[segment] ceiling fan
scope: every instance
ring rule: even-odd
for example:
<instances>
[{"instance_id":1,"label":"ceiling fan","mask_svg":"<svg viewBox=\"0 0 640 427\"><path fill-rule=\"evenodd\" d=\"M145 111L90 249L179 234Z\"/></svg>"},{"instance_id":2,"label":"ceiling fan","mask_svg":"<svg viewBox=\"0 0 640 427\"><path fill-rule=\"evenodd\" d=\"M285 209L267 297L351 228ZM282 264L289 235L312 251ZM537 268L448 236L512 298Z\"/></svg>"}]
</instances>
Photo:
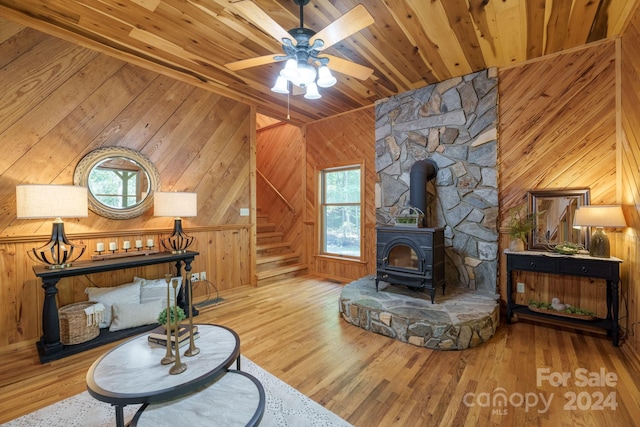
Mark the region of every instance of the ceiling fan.
<instances>
[{"instance_id":1,"label":"ceiling fan","mask_svg":"<svg viewBox=\"0 0 640 427\"><path fill-rule=\"evenodd\" d=\"M276 92L288 93L288 80L295 86L306 90L306 98L319 98L317 87L330 87L337 81L331 74L328 66L329 62L332 70L363 80L368 79L373 72L372 69L338 57L322 53L322 51L372 24L375 20L363 5L359 4L317 33L310 29L304 27L304 18L303 9L311 0L293 0L300 8L300 26L287 31L255 4L248 0L242 0L232 4L236 9L260 28L282 43L284 54L263 56L241 60L225 64L227 68L234 71L286 60L286 64L272 90Z\"/></svg>"}]
</instances>

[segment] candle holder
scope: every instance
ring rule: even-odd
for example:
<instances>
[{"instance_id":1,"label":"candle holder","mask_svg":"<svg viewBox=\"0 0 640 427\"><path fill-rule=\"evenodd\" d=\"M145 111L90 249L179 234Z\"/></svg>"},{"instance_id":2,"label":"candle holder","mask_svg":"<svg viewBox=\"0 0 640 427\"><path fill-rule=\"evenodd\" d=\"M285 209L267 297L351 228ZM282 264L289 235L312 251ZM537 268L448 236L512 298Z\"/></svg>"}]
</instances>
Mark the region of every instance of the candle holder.
<instances>
[{"instance_id":1,"label":"candle holder","mask_svg":"<svg viewBox=\"0 0 640 427\"><path fill-rule=\"evenodd\" d=\"M176 345L175 360L175 364L170 369L169 374L174 375L179 374L187 370L187 364L181 362L180 358L179 343L179 327L175 327L175 341ZM178 280L173 278L172 282L172 286L174 291L174 301L178 302L177 301L177 294ZM177 324L179 318L178 313L178 308L176 303L173 307L176 321ZM167 340L170 346L170 339Z\"/></svg>"},{"instance_id":2,"label":"candle holder","mask_svg":"<svg viewBox=\"0 0 640 427\"><path fill-rule=\"evenodd\" d=\"M192 283L189 277L187 277L186 282L188 289L189 294L188 303L189 322L190 334L190 348L186 351L184 355L188 357L191 357L199 354L200 350L199 348L195 346L194 339L193 319L192 304Z\"/></svg>"},{"instance_id":3,"label":"candle holder","mask_svg":"<svg viewBox=\"0 0 640 427\"><path fill-rule=\"evenodd\" d=\"M167 314L166 337L166 352L165 356L161 360L161 365L166 365L174 362L175 358L172 352L171 343L171 318L170 313L171 307L170 300L171 274L165 274L165 280L167 283Z\"/></svg>"}]
</instances>

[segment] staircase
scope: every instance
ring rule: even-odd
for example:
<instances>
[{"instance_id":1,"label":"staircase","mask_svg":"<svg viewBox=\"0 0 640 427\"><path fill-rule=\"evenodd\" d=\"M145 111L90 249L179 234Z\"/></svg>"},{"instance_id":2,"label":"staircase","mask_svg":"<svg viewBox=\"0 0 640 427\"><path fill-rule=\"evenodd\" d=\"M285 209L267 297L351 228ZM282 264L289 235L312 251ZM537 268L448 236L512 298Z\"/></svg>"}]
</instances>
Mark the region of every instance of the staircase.
<instances>
[{"instance_id":1,"label":"staircase","mask_svg":"<svg viewBox=\"0 0 640 427\"><path fill-rule=\"evenodd\" d=\"M307 265L302 263L300 254L292 250L289 242L283 241L283 233L275 230L275 224L268 222L268 215L263 213L258 213L257 218L257 251L256 262L257 284L259 286L279 281L288 278L306 274L307 272Z\"/></svg>"}]
</instances>

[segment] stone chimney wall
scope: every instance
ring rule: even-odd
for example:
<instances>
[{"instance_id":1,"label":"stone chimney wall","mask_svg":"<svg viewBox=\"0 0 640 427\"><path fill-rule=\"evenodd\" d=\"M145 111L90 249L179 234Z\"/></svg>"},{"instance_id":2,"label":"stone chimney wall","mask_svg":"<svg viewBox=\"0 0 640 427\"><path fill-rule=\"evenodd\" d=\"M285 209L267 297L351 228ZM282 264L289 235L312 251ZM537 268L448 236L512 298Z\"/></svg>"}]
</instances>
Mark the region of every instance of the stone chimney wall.
<instances>
[{"instance_id":1,"label":"stone chimney wall","mask_svg":"<svg viewBox=\"0 0 640 427\"><path fill-rule=\"evenodd\" d=\"M497 72L495 68L452 79L376 102L376 169L378 176L376 187L377 225L391 224L397 212L409 204L410 167L418 160L431 159L438 163L439 170L436 179L427 183L428 199L427 226L445 228L446 266L447 286L458 286L495 294L497 287L498 234L497 141Z\"/></svg>"}]
</instances>

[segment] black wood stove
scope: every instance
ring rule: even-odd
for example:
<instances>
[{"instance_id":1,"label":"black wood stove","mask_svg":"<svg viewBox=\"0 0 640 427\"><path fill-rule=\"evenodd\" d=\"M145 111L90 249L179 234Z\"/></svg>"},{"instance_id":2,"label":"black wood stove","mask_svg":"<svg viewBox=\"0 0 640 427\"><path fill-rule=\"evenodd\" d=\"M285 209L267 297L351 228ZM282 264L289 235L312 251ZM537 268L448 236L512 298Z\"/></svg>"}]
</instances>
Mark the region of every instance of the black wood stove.
<instances>
[{"instance_id":1,"label":"black wood stove","mask_svg":"<svg viewBox=\"0 0 640 427\"><path fill-rule=\"evenodd\" d=\"M444 293L445 282L444 265L444 228L416 228L385 226L378 226L377 231L377 261L376 292L380 281L384 281L396 285L404 285L410 288L415 288L430 291L431 303L434 303L436 288L441 285Z\"/></svg>"}]
</instances>

